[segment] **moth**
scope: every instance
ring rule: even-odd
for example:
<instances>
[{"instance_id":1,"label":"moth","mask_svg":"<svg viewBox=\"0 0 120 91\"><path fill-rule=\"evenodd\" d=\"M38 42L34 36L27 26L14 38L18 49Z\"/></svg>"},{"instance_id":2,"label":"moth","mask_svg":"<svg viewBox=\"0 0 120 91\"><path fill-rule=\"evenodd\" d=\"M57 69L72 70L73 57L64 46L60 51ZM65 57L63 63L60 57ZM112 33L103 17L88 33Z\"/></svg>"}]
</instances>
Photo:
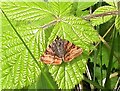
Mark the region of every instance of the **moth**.
<instances>
[{"instance_id":1,"label":"moth","mask_svg":"<svg viewBox=\"0 0 120 91\"><path fill-rule=\"evenodd\" d=\"M70 62L71 61L75 58L81 55L83 51L82 48L79 47L74 45L74 44L69 42L69 41L62 39L61 38L57 36L57 38L51 43L43 54L40 58L41 61L46 64L60 65L62 62L62 61L66 62Z\"/></svg>"}]
</instances>

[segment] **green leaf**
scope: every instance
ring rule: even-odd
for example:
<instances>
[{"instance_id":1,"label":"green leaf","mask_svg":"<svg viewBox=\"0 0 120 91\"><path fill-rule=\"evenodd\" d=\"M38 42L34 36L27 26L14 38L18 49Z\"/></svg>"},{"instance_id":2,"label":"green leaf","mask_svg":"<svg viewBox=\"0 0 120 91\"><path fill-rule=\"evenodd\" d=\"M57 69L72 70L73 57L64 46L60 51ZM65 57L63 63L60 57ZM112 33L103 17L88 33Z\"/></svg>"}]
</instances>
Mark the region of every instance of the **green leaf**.
<instances>
[{"instance_id":1,"label":"green leaf","mask_svg":"<svg viewBox=\"0 0 120 91\"><path fill-rule=\"evenodd\" d=\"M98 36L97 31L96 31L91 27L89 23L85 21L80 18L72 17L72 16L70 17L62 17L60 22L56 24L52 31L50 36L49 38L48 45L55 39L57 35L75 44L75 45L80 47L83 48L83 53L78 60L77 58L73 60L71 61L73 62L63 63L62 65L58 66L53 66L53 65L49 67L50 72L57 83L59 88L64 89L70 89L74 87L74 85L78 84L83 78L82 75L85 70L86 60L86 59L88 56L88 54L89 50L93 50L94 46L90 44L99 40Z\"/></svg>"},{"instance_id":2,"label":"green leaf","mask_svg":"<svg viewBox=\"0 0 120 91\"><path fill-rule=\"evenodd\" d=\"M41 54L45 49L45 36L44 31L40 31L42 30L40 27L50 22L58 16L63 15L65 15L69 13L68 11L69 11L71 3L59 3L53 2L49 3L39 2L31 2L27 3L23 2L6 2L2 3L2 8L5 12L6 15L7 13L8 18L12 20L12 24L14 25L20 36L24 41L28 47L38 61ZM25 86L27 86L34 82L40 74L41 73L39 68L38 66L32 58L28 51L22 42L16 34L12 29L9 24L4 18L3 20L3 24L2 28L4 29L2 37L2 52L0 53L4 54L2 56L2 81L3 89L12 88L12 89L17 88L22 88ZM47 82L49 83L48 79Z\"/></svg>"},{"instance_id":3,"label":"green leaf","mask_svg":"<svg viewBox=\"0 0 120 91\"><path fill-rule=\"evenodd\" d=\"M101 51L102 49L102 53L100 53L99 52L98 57L99 55L97 63L98 64L100 65L101 64L101 60L99 59L101 55L102 57L102 65L106 64L105 65L107 68L108 66L109 57L110 51L104 46L103 45ZM104 55L105 55L105 56L104 57Z\"/></svg>"},{"instance_id":4,"label":"green leaf","mask_svg":"<svg viewBox=\"0 0 120 91\"><path fill-rule=\"evenodd\" d=\"M86 9L93 5L97 2L96 0L92 0L91 2L78 2L76 13L77 16L85 16L85 15L89 14L89 10L85 10ZM84 11L83 11L84 10Z\"/></svg>"},{"instance_id":5,"label":"green leaf","mask_svg":"<svg viewBox=\"0 0 120 91\"><path fill-rule=\"evenodd\" d=\"M83 11L81 10L77 10L76 13L77 16L84 16L89 14L89 11L87 10Z\"/></svg>"},{"instance_id":6,"label":"green leaf","mask_svg":"<svg viewBox=\"0 0 120 91\"><path fill-rule=\"evenodd\" d=\"M35 62L30 54L22 42L11 27L10 26L8 22L6 21L4 17L2 18L3 20L5 25L4 25L1 27L5 30L2 31L2 52L1 50L2 56L2 61L1 59L2 65L2 89L19 89L29 85L35 81L38 76L39 76L41 72L38 66ZM19 33L22 37L25 42L36 59L40 58L39 57L39 52L37 44L35 40L34 34L32 30L31 32L31 29L23 28L25 29L17 31L19 32Z\"/></svg>"},{"instance_id":7,"label":"green leaf","mask_svg":"<svg viewBox=\"0 0 120 91\"><path fill-rule=\"evenodd\" d=\"M92 2L78 2L78 8L79 10L83 10L88 8L93 5L98 1L94 0L90 1Z\"/></svg>"},{"instance_id":8,"label":"green leaf","mask_svg":"<svg viewBox=\"0 0 120 91\"><path fill-rule=\"evenodd\" d=\"M118 15L115 20L115 25L120 35L120 16Z\"/></svg>"},{"instance_id":9,"label":"green leaf","mask_svg":"<svg viewBox=\"0 0 120 91\"><path fill-rule=\"evenodd\" d=\"M18 2L18 3L16 2L12 3L14 2L9 3L11 2L6 3L8 2L4 2L3 4L2 2L2 7L6 12L10 19L13 19L17 21L39 21L40 25L46 24L46 23L51 21L57 17L63 15L69 14L70 12L71 7L71 3L67 2L69 3L61 2L60 3L54 2L47 2L49 3L41 2L30 2L27 4L23 2Z\"/></svg>"},{"instance_id":10,"label":"green leaf","mask_svg":"<svg viewBox=\"0 0 120 91\"><path fill-rule=\"evenodd\" d=\"M109 79L111 72L112 68L113 64L112 66L113 62L113 57L114 51L115 45L114 47L115 41L116 31L114 27L114 34L113 32L114 35L113 36L111 48L110 53L108 65L107 72L106 70L107 74L106 72L106 78L104 87L107 89L111 89L110 83L110 79Z\"/></svg>"},{"instance_id":11,"label":"green leaf","mask_svg":"<svg viewBox=\"0 0 120 91\"><path fill-rule=\"evenodd\" d=\"M104 66L105 65L105 67L108 67L108 62L109 62L109 55L110 55L110 50L108 50L105 46L102 46L102 48L99 50L98 56L96 57L96 60L94 60L94 57L91 58L93 60L91 60L92 62L96 62L97 65L99 65L99 66ZM118 62L117 59L115 57L113 58L113 65L112 65L112 68L117 68L118 67ZM115 49L117 50L115 51L116 54L118 52L118 47L119 45L118 45L118 41L116 40L114 44L115 44ZM100 54L100 50L102 51ZM101 56L103 57L100 59ZM111 41L110 41L110 44L111 44ZM120 55L119 52L118 55ZM97 61L96 60L97 60ZM98 72L99 72L99 71Z\"/></svg>"},{"instance_id":12,"label":"green leaf","mask_svg":"<svg viewBox=\"0 0 120 91\"><path fill-rule=\"evenodd\" d=\"M50 8L52 13L57 17L59 16L60 17L66 15L70 15L70 11L72 6L72 2L59 2L59 0L56 2L57 1L53 2L54 1L52 0L52 2L49 3L49 8Z\"/></svg>"},{"instance_id":13,"label":"green leaf","mask_svg":"<svg viewBox=\"0 0 120 91\"><path fill-rule=\"evenodd\" d=\"M54 79L57 83L59 88L64 89L69 89L73 88L76 84L80 83L80 82L83 78L83 73L84 73L86 69L85 67L86 63L86 58L85 60L86 56L82 57L84 56L80 56L80 57L75 59L70 62L66 63L63 63L59 66L52 66L54 65L49 66L49 70Z\"/></svg>"},{"instance_id":14,"label":"green leaf","mask_svg":"<svg viewBox=\"0 0 120 91\"><path fill-rule=\"evenodd\" d=\"M58 66L54 66L52 65L48 66L50 72L53 78L56 82L58 84L58 88L64 89L68 89L72 88L77 84L83 79L83 75L82 75L85 71L86 60L88 57L88 53L89 51L94 49L94 47L91 43L99 41L97 31L94 30L89 23L84 20L81 20L83 19L72 16L68 16L70 11L71 11L71 3L63 2L65 3L57 2L46 2L48 3L40 2L27 2L29 3L21 2L4 2L2 6L3 12L4 10L8 17L12 22L20 36L19 38L13 30L12 30L7 21L3 23L3 29L4 29L2 38L2 55L2 64L3 68L2 75L2 82L3 88L22 88L27 86L30 85L37 80L39 75L41 76L42 71L43 75L50 87L54 88L54 86L44 72L44 70L40 70L38 66L32 58L28 51L20 39L20 38L21 37L24 41L35 58L39 61L39 58L41 54L45 51L47 43L49 45L56 37L57 35L64 39L65 39L78 46L82 48L83 52L81 56L68 63L62 63L62 64ZM46 71L46 69L44 64L40 63L40 68L45 68ZM49 29L53 29L52 28L54 29L49 31ZM52 23L54 22L54 24L50 24Z\"/></svg>"},{"instance_id":15,"label":"green leaf","mask_svg":"<svg viewBox=\"0 0 120 91\"><path fill-rule=\"evenodd\" d=\"M96 26L94 25L99 25L106 22L112 18L114 16L112 15L107 15L109 16L100 17L102 16L90 19L93 25ZM111 6L104 6L100 7L93 12L93 14L101 14L107 12L108 12L116 10L115 7Z\"/></svg>"},{"instance_id":16,"label":"green leaf","mask_svg":"<svg viewBox=\"0 0 120 91\"><path fill-rule=\"evenodd\" d=\"M35 83L28 87L29 90L34 89L53 89L48 82L49 79L50 81L52 86L54 86L54 89L58 89L57 85L53 79L50 73L49 72L48 67L46 66L44 66L44 70L45 68L44 72L47 76L48 79L47 80L43 74L42 72L41 75L40 75Z\"/></svg>"},{"instance_id":17,"label":"green leaf","mask_svg":"<svg viewBox=\"0 0 120 91\"><path fill-rule=\"evenodd\" d=\"M111 85L111 89L115 88L117 82L119 78L117 77L119 76L114 76L116 77L112 77L110 80L111 84L109 85ZM119 89L119 88L118 87L118 89Z\"/></svg>"},{"instance_id":18,"label":"green leaf","mask_svg":"<svg viewBox=\"0 0 120 91\"><path fill-rule=\"evenodd\" d=\"M104 0L104 1L112 6L117 7L117 2L120 0Z\"/></svg>"},{"instance_id":19,"label":"green leaf","mask_svg":"<svg viewBox=\"0 0 120 91\"><path fill-rule=\"evenodd\" d=\"M95 70L95 76L98 80L99 84L101 84L102 86L101 81L105 78L106 74L106 70L101 69L103 68L97 67L93 70ZM101 74L101 72L102 72L102 73Z\"/></svg>"},{"instance_id":20,"label":"green leaf","mask_svg":"<svg viewBox=\"0 0 120 91\"><path fill-rule=\"evenodd\" d=\"M25 21L29 22L28 21L31 23L32 22L38 21L37 22L39 21L39 26L49 22L53 20L55 18L52 16L55 16L53 12L52 11L48 6L49 5L48 3L38 2L30 2L27 4L24 2L5 2L3 3L2 4L2 8L6 13L9 17L9 18L14 20L15 21Z\"/></svg>"},{"instance_id":21,"label":"green leaf","mask_svg":"<svg viewBox=\"0 0 120 91\"><path fill-rule=\"evenodd\" d=\"M51 33L49 40L48 45L55 39L56 35L57 35L65 39L66 39L71 42L87 51L92 50L90 49L94 47L91 46L91 43L98 41L99 41L99 40L98 36L97 31L94 30L89 23L84 20L80 18L69 16L71 17L62 17L61 22L57 23L54 28L52 32Z\"/></svg>"}]
</instances>

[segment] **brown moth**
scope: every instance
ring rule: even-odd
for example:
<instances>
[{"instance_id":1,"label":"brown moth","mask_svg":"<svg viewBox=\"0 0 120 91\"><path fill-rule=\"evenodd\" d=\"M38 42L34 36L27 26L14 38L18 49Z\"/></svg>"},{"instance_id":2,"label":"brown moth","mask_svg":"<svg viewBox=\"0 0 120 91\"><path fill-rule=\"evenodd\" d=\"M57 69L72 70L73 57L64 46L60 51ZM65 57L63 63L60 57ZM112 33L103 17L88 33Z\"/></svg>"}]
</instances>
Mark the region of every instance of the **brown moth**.
<instances>
[{"instance_id":1,"label":"brown moth","mask_svg":"<svg viewBox=\"0 0 120 91\"><path fill-rule=\"evenodd\" d=\"M62 61L67 62L71 61L72 60L82 54L82 50L83 52L82 48L81 48L77 46L76 46L68 41L66 40L64 40L57 36L57 37L53 43L49 45L49 46L43 54L40 59L43 63L47 64L51 64L58 65L62 63Z\"/></svg>"}]
</instances>

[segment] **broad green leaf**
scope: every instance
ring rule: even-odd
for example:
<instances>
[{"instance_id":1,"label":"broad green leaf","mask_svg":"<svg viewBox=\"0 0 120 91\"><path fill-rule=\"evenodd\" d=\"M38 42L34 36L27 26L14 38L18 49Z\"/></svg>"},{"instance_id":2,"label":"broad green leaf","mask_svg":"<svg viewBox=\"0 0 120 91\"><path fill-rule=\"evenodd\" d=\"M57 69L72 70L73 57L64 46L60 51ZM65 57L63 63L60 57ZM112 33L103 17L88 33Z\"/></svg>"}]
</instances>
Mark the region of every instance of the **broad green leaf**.
<instances>
[{"instance_id":1,"label":"broad green leaf","mask_svg":"<svg viewBox=\"0 0 120 91\"><path fill-rule=\"evenodd\" d=\"M61 22L57 23L54 28L49 39L48 45L55 39L56 35L57 35L63 38L68 40L69 41L82 48L84 49L82 50L87 50L87 51L91 50L92 47L91 44L92 43L99 40L98 36L97 31L94 30L89 23L84 20L80 18L74 17L62 17Z\"/></svg>"},{"instance_id":2,"label":"broad green leaf","mask_svg":"<svg viewBox=\"0 0 120 91\"><path fill-rule=\"evenodd\" d=\"M111 77L110 82L111 82L110 86L111 84L111 89L115 88L117 81L118 83L119 76L113 76L115 77ZM119 88L118 89L119 91Z\"/></svg>"},{"instance_id":3,"label":"broad green leaf","mask_svg":"<svg viewBox=\"0 0 120 91\"><path fill-rule=\"evenodd\" d=\"M58 88L64 89L68 89L72 88L77 84L83 79L83 75L82 75L85 71L86 60L88 56L88 52L94 48L93 44L91 43L99 41L97 31L94 30L89 23L84 20L80 19L82 18L77 18L73 16L68 16L71 9L71 3L64 2L46 2L48 3L40 2L27 2L29 3L21 2L4 2L2 5L2 9L3 9L10 20L11 20L21 37L27 45L30 50L34 56L38 61L41 54L45 51L47 43L49 45L56 37L57 35L64 39L65 39L73 43L77 46L81 47L83 50L83 52L81 56L77 58L70 62L66 63L63 62L62 64L58 66L54 66L52 65L48 66L50 72L53 78L56 82L58 84ZM44 70L41 70L40 70L38 66L32 58L28 51L25 47L21 40L19 38L15 33L13 29L12 30L7 21L3 23L3 29L4 29L2 37L2 55L2 70L3 68L2 75L2 82L3 88L21 88L25 86L25 87L32 84L32 83L39 79L37 79L40 74L41 77L41 71L44 73ZM45 28L53 28L53 30L45 29L40 26L48 26ZM44 69L45 65L41 63L39 67ZM51 84L48 77L44 75L47 80L47 82ZM49 24L52 22L56 20L60 20L53 24ZM46 36L50 36L49 39L46 39Z\"/></svg>"},{"instance_id":4,"label":"broad green leaf","mask_svg":"<svg viewBox=\"0 0 120 91\"><path fill-rule=\"evenodd\" d=\"M83 78L83 73L84 73L86 69L85 67L86 63L86 58L85 60L86 56L80 56L80 58L77 58L71 61L72 62L64 63L60 64L62 65L56 66L52 66L54 65L49 66L49 70L54 79L57 83L59 88L62 89L72 89L76 84L80 83L80 82Z\"/></svg>"},{"instance_id":5,"label":"broad green leaf","mask_svg":"<svg viewBox=\"0 0 120 91\"><path fill-rule=\"evenodd\" d=\"M108 67L108 62L109 62L109 55L110 55L110 50L107 49L105 46L102 46L102 48L99 50L99 52L96 58L96 60L94 60L94 57L91 58L92 60L90 61L95 62L98 65L100 66L100 65L102 66L105 65L105 67ZM112 66L113 68L117 68L118 67L118 62L117 59L115 57L113 58L113 66ZM118 45L118 41L115 41L115 50L117 50L117 51L114 52L117 53L118 50L118 47L119 45ZM100 59L101 56L103 57ZM118 53L119 56L120 54ZM100 50L102 50L100 51ZM101 53L100 53L101 52ZM97 60L97 61L96 61Z\"/></svg>"},{"instance_id":6,"label":"broad green leaf","mask_svg":"<svg viewBox=\"0 0 120 91\"><path fill-rule=\"evenodd\" d=\"M39 21L40 25L42 25L47 23L51 21L57 17L63 15L69 14L70 12L71 7L71 3L59 2L61 3L53 2L47 2L49 3L41 2L33 2L35 3L31 2L26 3L22 2L13 2L15 3L11 2L12 3L8 2L8 3L6 2L4 3L2 3L2 7L9 17L11 19L13 19L17 21Z\"/></svg>"},{"instance_id":7,"label":"broad green leaf","mask_svg":"<svg viewBox=\"0 0 120 91\"><path fill-rule=\"evenodd\" d=\"M51 2L53 3L33 2L35 3L31 2L26 3L24 2L6 2L2 3L2 8L5 13L12 22L14 25L16 29L24 41L27 45L30 50L38 61L40 56L43 51L45 51L45 36L44 32L40 27L50 22L58 16L63 15L65 15L69 13L68 11L69 11L71 3L65 3L59 4L61 3L57 3ZM4 29L2 37L2 55L2 88L5 89L10 88L14 89L17 88L17 89L21 88L26 87L31 84L37 80L39 80L37 78L41 76L41 72L38 66L32 58L28 51L25 47L21 40L19 38L14 31L10 26L8 22L4 19L3 18L2 26L3 24L2 28ZM52 84L48 81L49 79L48 77L44 79L48 82L46 83ZM44 67L43 63L42 65L41 63L41 67ZM64 9L63 7L64 5Z\"/></svg>"},{"instance_id":8,"label":"broad green leaf","mask_svg":"<svg viewBox=\"0 0 120 91\"><path fill-rule=\"evenodd\" d=\"M97 31L96 31L91 27L89 23L85 21L80 18L72 17L62 17L61 22L57 23L54 28L52 32L51 33L48 43L48 45L55 39L57 35L75 44L75 45L80 47L83 48L83 53L78 60L78 58L77 58L71 61L73 62L64 63L59 66L50 66L49 71L50 69L50 72L57 83L59 88L64 89L70 89L74 87L74 85L78 84L83 78L82 75L85 70L86 60L86 59L88 56L88 54L89 50L93 50L93 45L91 45L92 43L97 41L99 40L98 36Z\"/></svg>"},{"instance_id":9,"label":"broad green leaf","mask_svg":"<svg viewBox=\"0 0 120 91\"><path fill-rule=\"evenodd\" d=\"M42 76L40 72L45 70L40 70L40 69L31 56L28 51L25 47L21 41L15 33L11 28L10 26L8 27L9 23L8 25L7 21L3 20L2 24L3 23L4 23L2 27L3 27L4 31L3 32L2 41L6 41L5 42L5 43L3 42L2 47L3 45L2 50L2 86L3 86L2 89L18 89L29 86L30 85L39 79L37 78L43 76L44 79L43 80L46 80L49 87L51 89L55 88L55 85L51 84L53 81L48 78L47 76L45 77L48 73L49 72L42 72ZM30 50L38 61L40 61L40 57L41 53L46 49L44 49L45 43L45 36L44 31L41 31L42 29L36 26L30 26L31 24L24 22L19 22L20 25L16 24L18 23L12 22L15 24L16 28L21 36L22 37L29 48ZM41 68L45 67L44 66L45 65L41 64ZM33 22L37 25L38 25L37 22ZM42 80L41 84L45 84L44 83ZM9 55L8 57L7 55L7 51ZM9 31L7 30L9 27ZM47 68L43 68L45 69ZM26 25L28 26L25 26Z\"/></svg>"},{"instance_id":10,"label":"broad green leaf","mask_svg":"<svg viewBox=\"0 0 120 91\"><path fill-rule=\"evenodd\" d=\"M16 21L20 21L35 22L35 21L39 22L39 26L49 22L55 18L52 16L55 16L53 12L52 11L48 6L48 3L38 2L33 2L35 3L31 2L26 3L24 2L5 2L3 3L2 4L2 8L6 13L9 17L9 18L14 20Z\"/></svg>"},{"instance_id":11,"label":"broad green leaf","mask_svg":"<svg viewBox=\"0 0 120 91\"><path fill-rule=\"evenodd\" d=\"M49 4L49 8L50 8L52 13L55 14L56 17L60 16L58 17L60 17L64 15L69 15L70 14L71 6L72 8L72 3L70 2L59 2L60 1L58 0L58 3L57 1L56 3L57 0L54 2L50 2ZM53 1L54 0L52 0L52 1Z\"/></svg>"},{"instance_id":12,"label":"broad green leaf","mask_svg":"<svg viewBox=\"0 0 120 91\"><path fill-rule=\"evenodd\" d=\"M2 65L2 89L19 89L29 85L35 81L38 76L39 76L41 72L38 66L33 59L28 51L25 47L21 40L18 37L14 31L10 26L8 22L6 21L4 17L2 17L3 21L2 28L3 29L2 34L2 52L1 50L2 56L2 61L1 59ZM18 32L21 36L29 48L32 53L35 57L37 59L38 59L40 55L39 54L38 46L35 40L34 33L32 29L28 28L22 28L19 30L18 28Z\"/></svg>"},{"instance_id":13,"label":"broad green leaf","mask_svg":"<svg viewBox=\"0 0 120 91\"><path fill-rule=\"evenodd\" d=\"M114 16L112 15L107 15L109 16L100 17L102 16L90 19L93 25L96 26L94 25L99 25L106 22L112 18ZM101 14L106 12L115 11L116 10L115 7L111 6L104 6L100 7L93 12L93 14Z\"/></svg>"},{"instance_id":14,"label":"broad green leaf","mask_svg":"<svg viewBox=\"0 0 120 91\"><path fill-rule=\"evenodd\" d=\"M102 50L101 54L99 51L97 58L96 56L97 61L95 60L91 60L94 62L96 61L96 64L101 65L103 66L104 64L107 68L109 59L110 52L105 46L101 46L103 47L98 51ZM99 58L102 56L102 59ZM94 59L94 57L92 58ZM101 61L102 61L102 62L101 63Z\"/></svg>"}]
</instances>

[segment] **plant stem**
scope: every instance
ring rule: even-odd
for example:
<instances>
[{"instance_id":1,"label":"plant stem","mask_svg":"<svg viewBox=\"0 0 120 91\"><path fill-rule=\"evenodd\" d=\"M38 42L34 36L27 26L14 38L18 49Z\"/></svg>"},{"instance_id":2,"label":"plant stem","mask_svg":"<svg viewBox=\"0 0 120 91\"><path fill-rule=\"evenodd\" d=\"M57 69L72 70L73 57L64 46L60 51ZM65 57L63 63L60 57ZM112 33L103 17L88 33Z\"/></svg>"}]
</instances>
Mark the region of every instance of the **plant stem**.
<instances>
[{"instance_id":1,"label":"plant stem","mask_svg":"<svg viewBox=\"0 0 120 91\"><path fill-rule=\"evenodd\" d=\"M114 29L114 33L113 31L114 36L113 34L112 46L110 54L109 61L108 65L106 78L105 85L104 85L106 89L111 89L110 83L110 79L109 79L111 71L113 60L114 48L114 43L116 32L115 27Z\"/></svg>"},{"instance_id":2,"label":"plant stem","mask_svg":"<svg viewBox=\"0 0 120 91\"><path fill-rule=\"evenodd\" d=\"M87 79L89 78L84 77L84 80L89 83L92 84L99 89L103 89L103 87L98 84L99 83L93 82L94 81Z\"/></svg>"},{"instance_id":3,"label":"plant stem","mask_svg":"<svg viewBox=\"0 0 120 91\"><path fill-rule=\"evenodd\" d=\"M102 17L110 15L118 15L118 11L117 10L115 11L111 11L99 14L92 14L82 17L82 18L86 20L90 20L91 18Z\"/></svg>"}]
</instances>

